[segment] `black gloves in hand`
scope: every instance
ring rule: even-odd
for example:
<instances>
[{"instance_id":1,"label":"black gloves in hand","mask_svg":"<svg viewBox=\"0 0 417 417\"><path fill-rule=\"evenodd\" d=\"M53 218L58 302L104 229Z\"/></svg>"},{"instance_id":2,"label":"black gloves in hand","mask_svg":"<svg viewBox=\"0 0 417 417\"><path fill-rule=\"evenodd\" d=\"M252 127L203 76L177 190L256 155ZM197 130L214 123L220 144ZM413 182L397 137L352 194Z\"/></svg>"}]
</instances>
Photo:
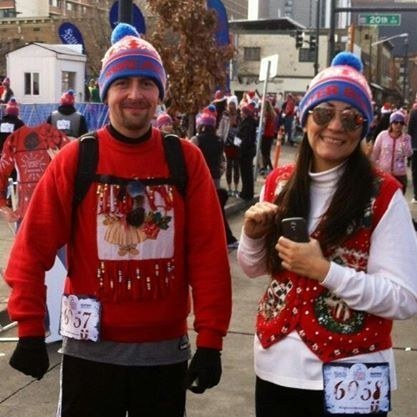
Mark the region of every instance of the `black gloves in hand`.
<instances>
[{"instance_id":1,"label":"black gloves in hand","mask_svg":"<svg viewBox=\"0 0 417 417\"><path fill-rule=\"evenodd\" d=\"M195 393L203 393L206 389L211 388L219 383L222 371L221 362L221 354L218 350L210 348L198 348L190 363L186 376L185 385L190 390Z\"/></svg>"},{"instance_id":2,"label":"black gloves in hand","mask_svg":"<svg viewBox=\"0 0 417 417\"><path fill-rule=\"evenodd\" d=\"M44 337L27 337L23 338L20 338L14 351L10 359L9 364L15 369L27 375L29 375L39 380L42 378L48 369L49 365L49 360Z\"/></svg>"}]
</instances>

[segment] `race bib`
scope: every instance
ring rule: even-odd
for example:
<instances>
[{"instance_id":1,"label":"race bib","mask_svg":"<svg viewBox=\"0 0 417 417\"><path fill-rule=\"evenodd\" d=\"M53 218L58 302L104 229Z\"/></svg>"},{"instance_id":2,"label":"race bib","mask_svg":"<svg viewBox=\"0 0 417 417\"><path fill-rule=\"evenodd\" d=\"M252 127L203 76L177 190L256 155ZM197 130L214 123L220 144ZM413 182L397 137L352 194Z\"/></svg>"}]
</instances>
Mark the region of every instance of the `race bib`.
<instances>
[{"instance_id":1,"label":"race bib","mask_svg":"<svg viewBox=\"0 0 417 417\"><path fill-rule=\"evenodd\" d=\"M70 130L71 124L72 123L68 120L62 119L58 120L57 121L57 126L56 126L58 130Z\"/></svg>"},{"instance_id":2,"label":"race bib","mask_svg":"<svg viewBox=\"0 0 417 417\"><path fill-rule=\"evenodd\" d=\"M3 133L12 133L14 130L14 124L10 123L1 123L0 126L0 132Z\"/></svg>"},{"instance_id":3,"label":"race bib","mask_svg":"<svg viewBox=\"0 0 417 417\"><path fill-rule=\"evenodd\" d=\"M234 145L238 147L240 147L240 146L242 142L242 138L241 140L240 138L236 136L234 139Z\"/></svg>"},{"instance_id":4,"label":"race bib","mask_svg":"<svg viewBox=\"0 0 417 417\"><path fill-rule=\"evenodd\" d=\"M78 340L90 340L95 342L99 340L99 335L101 306L99 301L93 298L73 295L64 295L62 298L60 328L60 334L67 337Z\"/></svg>"},{"instance_id":5,"label":"race bib","mask_svg":"<svg viewBox=\"0 0 417 417\"><path fill-rule=\"evenodd\" d=\"M325 410L330 414L377 414L390 411L390 389L389 364L385 363L329 363L323 365L324 395L325 393Z\"/></svg>"}]
</instances>

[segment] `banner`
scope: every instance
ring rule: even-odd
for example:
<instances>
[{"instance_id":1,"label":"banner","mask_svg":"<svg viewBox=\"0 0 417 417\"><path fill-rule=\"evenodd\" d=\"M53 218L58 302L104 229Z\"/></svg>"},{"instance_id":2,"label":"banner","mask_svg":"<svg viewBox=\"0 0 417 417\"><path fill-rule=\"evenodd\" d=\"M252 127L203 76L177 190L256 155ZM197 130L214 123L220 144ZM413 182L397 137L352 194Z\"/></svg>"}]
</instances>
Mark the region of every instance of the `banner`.
<instances>
[{"instance_id":1,"label":"banner","mask_svg":"<svg viewBox=\"0 0 417 417\"><path fill-rule=\"evenodd\" d=\"M146 34L146 26L144 17L138 6L136 4L132 4L132 9L133 15L132 24L137 30L140 34ZM119 22L118 20L119 10L119 2L115 1L110 10L109 15L109 19L112 30Z\"/></svg>"},{"instance_id":2,"label":"banner","mask_svg":"<svg viewBox=\"0 0 417 417\"><path fill-rule=\"evenodd\" d=\"M68 22L65 22L60 25L58 29L58 33L62 43L67 44L78 44L82 45L83 51L84 54L85 48L83 38L81 33L77 27L73 24Z\"/></svg>"},{"instance_id":3,"label":"banner","mask_svg":"<svg viewBox=\"0 0 417 417\"><path fill-rule=\"evenodd\" d=\"M207 0L207 7L216 11L217 15L217 22L216 35L215 33L217 45L222 46L229 45L230 41L229 36L229 29L227 12L221 0Z\"/></svg>"}]
</instances>

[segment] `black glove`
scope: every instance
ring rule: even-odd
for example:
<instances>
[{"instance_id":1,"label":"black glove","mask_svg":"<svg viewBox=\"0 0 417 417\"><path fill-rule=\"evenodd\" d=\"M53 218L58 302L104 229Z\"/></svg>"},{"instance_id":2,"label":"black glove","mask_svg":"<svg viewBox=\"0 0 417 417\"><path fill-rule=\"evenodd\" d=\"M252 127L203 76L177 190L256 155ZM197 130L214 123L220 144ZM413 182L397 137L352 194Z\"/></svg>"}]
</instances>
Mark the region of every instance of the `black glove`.
<instances>
[{"instance_id":1,"label":"black glove","mask_svg":"<svg viewBox=\"0 0 417 417\"><path fill-rule=\"evenodd\" d=\"M27 375L29 375L39 380L42 378L48 369L49 365L49 360L44 337L23 337L18 340L17 345L10 359L9 364L15 369Z\"/></svg>"},{"instance_id":2,"label":"black glove","mask_svg":"<svg viewBox=\"0 0 417 417\"><path fill-rule=\"evenodd\" d=\"M222 372L221 361L221 354L218 350L210 348L198 348L191 361L186 375L185 384L186 388L190 389L193 393L203 393L206 389L211 388L219 383Z\"/></svg>"}]
</instances>

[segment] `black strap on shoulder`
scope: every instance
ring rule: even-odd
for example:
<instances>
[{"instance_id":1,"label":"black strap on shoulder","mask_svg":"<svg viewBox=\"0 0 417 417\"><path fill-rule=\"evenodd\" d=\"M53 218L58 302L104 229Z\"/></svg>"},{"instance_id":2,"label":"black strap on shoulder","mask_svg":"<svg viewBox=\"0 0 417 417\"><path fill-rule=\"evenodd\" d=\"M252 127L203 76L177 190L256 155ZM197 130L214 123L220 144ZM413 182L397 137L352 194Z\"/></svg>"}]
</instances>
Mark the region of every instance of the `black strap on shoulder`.
<instances>
[{"instance_id":1,"label":"black strap on shoulder","mask_svg":"<svg viewBox=\"0 0 417 417\"><path fill-rule=\"evenodd\" d=\"M176 135L172 134L165 134L163 140L164 149L165 153L165 157L169 168L170 174L181 195L185 197L188 179L186 167L185 159L181 143L181 139Z\"/></svg>"},{"instance_id":2,"label":"black strap on shoulder","mask_svg":"<svg viewBox=\"0 0 417 417\"><path fill-rule=\"evenodd\" d=\"M98 161L98 144L97 135L95 131L89 132L79 138L79 153L77 169L74 188L73 206L77 207L84 198L87 193L89 188L93 181L96 172Z\"/></svg>"},{"instance_id":3,"label":"black strap on shoulder","mask_svg":"<svg viewBox=\"0 0 417 417\"><path fill-rule=\"evenodd\" d=\"M96 171L98 163L98 151L99 146L96 131L85 134L79 138L79 155L76 175L75 179L73 205L75 209L84 198L87 193L90 186L95 179L100 180L101 176L96 176ZM176 186L181 195L185 197L188 178L186 168L185 160L180 137L170 134L163 137L163 143L165 155L170 174L170 179L168 182ZM166 179L155 179L154 181L148 180L149 184L158 184L167 183Z\"/></svg>"}]
</instances>

